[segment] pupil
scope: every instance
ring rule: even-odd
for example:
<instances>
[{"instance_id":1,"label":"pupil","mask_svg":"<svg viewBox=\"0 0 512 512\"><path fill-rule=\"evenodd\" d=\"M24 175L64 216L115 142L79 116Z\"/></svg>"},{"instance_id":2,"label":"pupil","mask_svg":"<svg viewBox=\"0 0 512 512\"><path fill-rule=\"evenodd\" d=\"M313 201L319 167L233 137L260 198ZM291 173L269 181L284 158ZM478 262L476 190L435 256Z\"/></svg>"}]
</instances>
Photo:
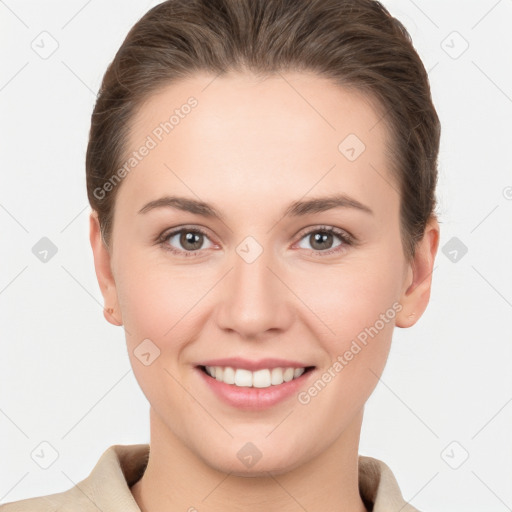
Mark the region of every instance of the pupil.
<instances>
[{"instance_id":1,"label":"pupil","mask_svg":"<svg viewBox=\"0 0 512 512\"><path fill-rule=\"evenodd\" d=\"M324 245L328 243L326 242L330 242L333 240L331 240L333 235L330 233L316 233L314 236L315 245L317 242L322 246L318 248L321 249L325 249L330 247Z\"/></svg>"},{"instance_id":2,"label":"pupil","mask_svg":"<svg viewBox=\"0 0 512 512\"><path fill-rule=\"evenodd\" d=\"M182 235L181 240L182 245L186 248L193 249L199 249L201 246L201 234L197 233L189 232L187 232ZM195 238L195 243L194 241ZM186 245L189 244L188 246Z\"/></svg>"}]
</instances>

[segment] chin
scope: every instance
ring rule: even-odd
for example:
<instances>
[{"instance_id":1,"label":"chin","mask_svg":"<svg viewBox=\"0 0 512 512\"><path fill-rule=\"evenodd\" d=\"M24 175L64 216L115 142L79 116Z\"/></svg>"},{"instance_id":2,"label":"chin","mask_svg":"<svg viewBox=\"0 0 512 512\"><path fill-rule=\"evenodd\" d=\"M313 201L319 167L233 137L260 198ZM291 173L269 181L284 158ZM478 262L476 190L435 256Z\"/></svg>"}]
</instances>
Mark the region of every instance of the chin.
<instances>
[{"instance_id":1,"label":"chin","mask_svg":"<svg viewBox=\"0 0 512 512\"><path fill-rule=\"evenodd\" d=\"M297 453L290 454L286 453L280 453L276 450L272 450L272 455L267 457L262 453L253 445L248 443L243 445L242 449L238 448L234 451L230 450L223 450L219 456L213 455L213 459L202 457L204 462L212 468L218 471L241 477L268 477L269 473L276 475L286 473L301 465L301 461L297 459ZM231 452L232 456L228 456Z\"/></svg>"}]
</instances>

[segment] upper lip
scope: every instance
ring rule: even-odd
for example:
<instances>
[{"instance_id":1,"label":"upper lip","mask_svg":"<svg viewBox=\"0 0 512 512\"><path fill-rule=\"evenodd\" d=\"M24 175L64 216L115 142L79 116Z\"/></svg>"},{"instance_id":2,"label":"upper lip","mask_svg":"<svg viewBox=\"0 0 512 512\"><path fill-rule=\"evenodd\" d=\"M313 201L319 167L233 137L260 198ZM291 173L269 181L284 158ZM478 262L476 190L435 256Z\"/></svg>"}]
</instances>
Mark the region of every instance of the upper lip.
<instances>
[{"instance_id":1,"label":"upper lip","mask_svg":"<svg viewBox=\"0 0 512 512\"><path fill-rule=\"evenodd\" d=\"M197 366L209 366L232 367L236 369L246 369L251 371L255 371L263 369L270 369L282 367L303 368L307 368L313 366L298 361L275 358L266 358L255 361L256 360L249 360L237 357L231 358L221 358L209 360L198 364Z\"/></svg>"}]
</instances>

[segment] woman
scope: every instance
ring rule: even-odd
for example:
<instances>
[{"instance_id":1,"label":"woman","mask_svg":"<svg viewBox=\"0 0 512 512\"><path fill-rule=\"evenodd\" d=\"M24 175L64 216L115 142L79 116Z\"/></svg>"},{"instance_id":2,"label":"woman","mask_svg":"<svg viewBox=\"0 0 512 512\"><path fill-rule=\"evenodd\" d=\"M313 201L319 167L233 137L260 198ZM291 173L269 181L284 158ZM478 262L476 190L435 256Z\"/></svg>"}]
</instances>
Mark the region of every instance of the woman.
<instances>
[{"instance_id":1,"label":"woman","mask_svg":"<svg viewBox=\"0 0 512 512\"><path fill-rule=\"evenodd\" d=\"M440 126L431 98L427 74L404 27L375 0L169 0L153 8L132 28L105 75L93 114L86 162L88 195L91 205L90 238L98 281L104 298L106 320L124 328L133 371L150 405L151 444L110 446L87 478L66 492L5 504L2 510L206 511L255 510L342 510L346 512L417 510L405 502L390 468L383 461L357 455L364 407L385 366L394 327L411 327L425 311L430 295L431 275L440 235L434 209Z\"/></svg>"}]
</instances>

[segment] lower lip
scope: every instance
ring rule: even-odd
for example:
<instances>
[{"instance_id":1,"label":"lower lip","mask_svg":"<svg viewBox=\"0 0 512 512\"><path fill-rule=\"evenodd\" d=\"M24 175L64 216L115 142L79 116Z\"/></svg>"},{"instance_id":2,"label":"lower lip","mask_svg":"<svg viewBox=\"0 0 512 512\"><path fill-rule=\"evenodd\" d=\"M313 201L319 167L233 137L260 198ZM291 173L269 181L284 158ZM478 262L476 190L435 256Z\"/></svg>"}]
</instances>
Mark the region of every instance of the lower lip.
<instances>
[{"instance_id":1,"label":"lower lip","mask_svg":"<svg viewBox=\"0 0 512 512\"><path fill-rule=\"evenodd\" d=\"M267 388L240 387L219 381L205 373L204 371L197 367L195 369L201 376L204 381L217 396L226 403L236 408L252 410L262 410L270 407L288 398L299 391L299 388L303 387L306 381L314 371L314 369L304 373L299 377L288 382L284 382L279 385L273 385Z\"/></svg>"}]
</instances>

